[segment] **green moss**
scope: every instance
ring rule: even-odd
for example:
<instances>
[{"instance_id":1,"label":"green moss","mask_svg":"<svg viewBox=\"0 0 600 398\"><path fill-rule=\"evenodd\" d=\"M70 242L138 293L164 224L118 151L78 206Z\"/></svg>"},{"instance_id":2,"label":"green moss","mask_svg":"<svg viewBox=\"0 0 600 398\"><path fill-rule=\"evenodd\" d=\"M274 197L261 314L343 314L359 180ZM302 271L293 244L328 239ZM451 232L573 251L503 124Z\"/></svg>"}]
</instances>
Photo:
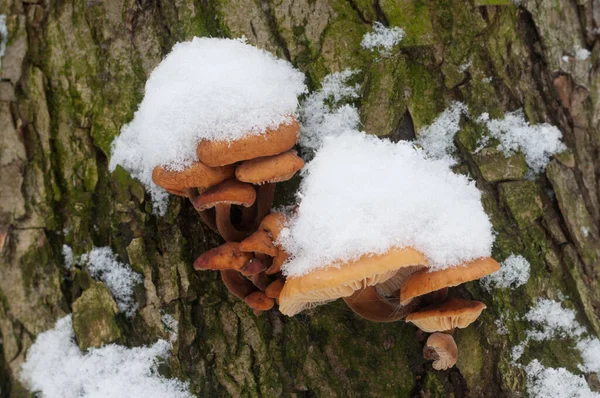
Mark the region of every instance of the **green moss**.
<instances>
[{"instance_id":1,"label":"green moss","mask_svg":"<svg viewBox=\"0 0 600 398\"><path fill-rule=\"evenodd\" d=\"M524 155L522 153L518 153L507 158L503 153L498 151L493 148L485 148L473 156L474 160L478 167L483 178L489 182L496 182L504 180L519 180L524 178L528 170Z\"/></svg>"},{"instance_id":2,"label":"green moss","mask_svg":"<svg viewBox=\"0 0 600 398\"><path fill-rule=\"evenodd\" d=\"M517 182L510 182L502 183L498 185L501 200L509 211L512 217L516 222L520 229L528 228L532 223L543 215L541 200L538 193L538 189L535 183L530 181L519 181Z\"/></svg>"},{"instance_id":3,"label":"green moss","mask_svg":"<svg viewBox=\"0 0 600 398\"><path fill-rule=\"evenodd\" d=\"M513 0L475 0L475 5L478 6L499 5L499 6L506 5L514 5L514 4Z\"/></svg>"},{"instance_id":4,"label":"green moss","mask_svg":"<svg viewBox=\"0 0 600 398\"><path fill-rule=\"evenodd\" d=\"M116 316L118 308L107 287L102 282L93 282L89 289L85 290L81 296L73 304L73 328L79 347L83 350L93 347L100 347L106 344L114 342L121 338L122 334L116 320Z\"/></svg>"},{"instance_id":5,"label":"green moss","mask_svg":"<svg viewBox=\"0 0 600 398\"><path fill-rule=\"evenodd\" d=\"M422 0L382 0L378 2L388 21L391 26L396 26L401 28L405 31L406 35L400 44L402 46L420 46L433 44L434 38L433 29L429 9L426 1Z\"/></svg>"}]
</instances>

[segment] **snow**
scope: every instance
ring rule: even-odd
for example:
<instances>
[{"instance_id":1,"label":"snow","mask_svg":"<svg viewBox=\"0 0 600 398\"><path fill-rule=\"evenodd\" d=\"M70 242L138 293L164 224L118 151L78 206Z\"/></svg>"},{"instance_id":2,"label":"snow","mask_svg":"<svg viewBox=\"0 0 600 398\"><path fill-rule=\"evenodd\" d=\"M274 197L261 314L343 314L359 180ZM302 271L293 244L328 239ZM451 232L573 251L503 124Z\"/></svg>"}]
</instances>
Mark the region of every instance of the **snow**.
<instances>
[{"instance_id":1,"label":"snow","mask_svg":"<svg viewBox=\"0 0 600 398\"><path fill-rule=\"evenodd\" d=\"M480 257L489 256L494 239L490 222L480 202L481 195L475 184L463 176L452 173L446 160L427 159L424 153L407 142L394 143L355 131L325 138L314 158L305 167L298 197L300 201L296 216L292 217L289 227L282 232L280 240L290 255L290 260L282 267L287 276L301 275L339 260L348 261L369 253L382 253L393 247L413 247L426 255L432 268L437 269L460 264Z\"/></svg>"},{"instance_id":2,"label":"snow","mask_svg":"<svg viewBox=\"0 0 600 398\"><path fill-rule=\"evenodd\" d=\"M245 39L194 38L190 41L176 44L169 55L152 72L146 84L144 98L130 123L122 127L121 134L113 143L110 165L111 172L119 165L144 184L152 196L155 208L161 215L166 209L167 193L152 183L151 174L154 167L163 165L172 170L181 170L197 159L195 149L199 140L231 141L250 135L261 135L265 130L291 121L297 110L298 96L306 91L303 74L286 61L279 59L267 52L247 44Z\"/></svg>"},{"instance_id":3,"label":"snow","mask_svg":"<svg viewBox=\"0 0 600 398\"><path fill-rule=\"evenodd\" d=\"M453 102L445 111L440 114L432 124L422 129L416 142L423 147L426 154L435 159L441 159L445 158L452 159L452 153L454 150L454 137L460 129L460 123L461 115L468 114L468 110L465 104L458 102ZM456 163L453 159L451 163Z\"/></svg>"},{"instance_id":4,"label":"snow","mask_svg":"<svg viewBox=\"0 0 600 398\"><path fill-rule=\"evenodd\" d=\"M500 314L500 318L494 320L494 323L497 327L497 333L500 335L507 335L509 332L503 316L504 315Z\"/></svg>"},{"instance_id":5,"label":"snow","mask_svg":"<svg viewBox=\"0 0 600 398\"><path fill-rule=\"evenodd\" d=\"M576 45L574 49L575 51L575 58L582 61L587 59L590 57L591 53L590 51L578 45Z\"/></svg>"},{"instance_id":6,"label":"snow","mask_svg":"<svg viewBox=\"0 0 600 398\"><path fill-rule=\"evenodd\" d=\"M300 111L301 133L299 142L302 147L313 150L321 146L324 137L331 136L336 136L359 129L360 119L358 111L353 105L343 103L359 98L360 85L350 85L349 80L359 71L347 69L326 76L323 80L321 89L312 93L303 101Z\"/></svg>"},{"instance_id":7,"label":"snow","mask_svg":"<svg viewBox=\"0 0 600 398\"><path fill-rule=\"evenodd\" d=\"M550 398L599 398L600 394L595 392L591 391L584 377L572 373L563 368L546 368L538 360L534 360L524 368L527 375L527 390L531 397Z\"/></svg>"},{"instance_id":8,"label":"snow","mask_svg":"<svg viewBox=\"0 0 600 398\"><path fill-rule=\"evenodd\" d=\"M62 247L62 253L64 261L64 266L67 270L71 268L74 264L74 256L73 251L71 247L65 244Z\"/></svg>"},{"instance_id":9,"label":"snow","mask_svg":"<svg viewBox=\"0 0 600 398\"><path fill-rule=\"evenodd\" d=\"M405 34L404 30L398 27L389 28L378 22L373 23L373 32L369 32L364 35L361 44L362 48L373 51L376 49L380 50L380 55L389 56L393 47L399 43L404 38Z\"/></svg>"},{"instance_id":10,"label":"snow","mask_svg":"<svg viewBox=\"0 0 600 398\"><path fill-rule=\"evenodd\" d=\"M86 354L81 352L74 340L71 317L70 315L59 320L53 329L40 334L28 351L26 360L21 369L20 379L31 391L39 393L42 398L108 398L133 397L156 398L168 397L175 398L185 398L192 397L187 384L175 379L168 379L158 373L159 358L166 358L169 354L170 345L166 340L160 340L150 346L132 348L111 344L98 349L91 348Z\"/></svg>"},{"instance_id":11,"label":"snow","mask_svg":"<svg viewBox=\"0 0 600 398\"><path fill-rule=\"evenodd\" d=\"M499 288L516 288L525 284L529 280L530 274L530 263L521 255L511 254L507 259L500 264L500 270L480 280L480 282L489 292L492 287Z\"/></svg>"},{"instance_id":12,"label":"snow","mask_svg":"<svg viewBox=\"0 0 600 398\"><path fill-rule=\"evenodd\" d=\"M472 65L472 60L470 60L460 65L458 69L459 71L459 72L463 73L467 71Z\"/></svg>"},{"instance_id":13,"label":"snow","mask_svg":"<svg viewBox=\"0 0 600 398\"><path fill-rule=\"evenodd\" d=\"M567 338L573 336L580 336L586 331L576 320L576 312L567 308L563 308L561 303L550 299L539 299L534 307L526 313L524 318L534 326L535 330L527 330L527 338L538 341L559 338Z\"/></svg>"},{"instance_id":14,"label":"snow","mask_svg":"<svg viewBox=\"0 0 600 398\"><path fill-rule=\"evenodd\" d=\"M83 263L87 263L90 274L94 279L99 279L105 283L112 293L120 311L125 313L128 318L134 315L138 306L133 297L133 287L143 281L141 275L133 271L129 265L119 262L109 246L100 248L95 248L90 252L82 256L80 260Z\"/></svg>"},{"instance_id":15,"label":"snow","mask_svg":"<svg viewBox=\"0 0 600 398\"><path fill-rule=\"evenodd\" d=\"M173 343L177 340L178 336L178 331L179 327L178 322L174 317L169 314L165 313L161 318L162 323L164 324L167 331L169 332L170 336L170 342Z\"/></svg>"},{"instance_id":16,"label":"snow","mask_svg":"<svg viewBox=\"0 0 600 398\"><path fill-rule=\"evenodd\" d=\"M566 146L561 141L562 135L559 129L546 123L534 125L530 125L525 119L522 110L505 114L504 119L490 119L487 113L482 114L477 121L485 124L489 131L492 137L496 138L500 143L498 149L503 151L506 156L518 150L522 152L530 169L537 173L543 172L552 155L565 150Z\"/></svg>"},{"instance_id":17,"label":"snow","mask_svg":"<svg viewBox=\"0 0 600 398\"><path fill-rule=\"evenodd\" d=\"M7 44L8 42L8 29L6 23L6 19L7 19L6 15L2 14L0 14L0 34L1 38L0 43L0 71L2 65L1 60L5 53Z\"/></svg>"},{"instance_id":18,"label":"snow","mask_svg":"<svg viewBox=\"0 0 600 398\"><path fill-rule=\"evenodd\" d=\"M592 338L588 337L580 340L577 344L577 348L580 352L584 364L578 367L581 371L589 373L600 373L600 340L597 338Z\"/></svg>"}]
</instances>

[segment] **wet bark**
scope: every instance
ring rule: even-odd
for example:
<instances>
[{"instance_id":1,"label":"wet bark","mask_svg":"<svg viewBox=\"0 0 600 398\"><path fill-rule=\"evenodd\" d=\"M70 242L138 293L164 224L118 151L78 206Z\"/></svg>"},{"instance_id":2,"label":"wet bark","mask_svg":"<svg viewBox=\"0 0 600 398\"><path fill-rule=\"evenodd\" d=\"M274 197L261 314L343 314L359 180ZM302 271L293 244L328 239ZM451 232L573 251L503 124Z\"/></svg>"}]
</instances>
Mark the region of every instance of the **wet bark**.
<instances>
[{"instance_id":1,"label":"wet bark","mask_svg":"<svg viewBox=\"0 0 600 398\"><path fill-rule=\"evenodd\" d=\"M600 156L599 52L600 6L599 1L524 0L519 7L506 0L437 1L385 0L207 0L122 0L88 1L12 0L0 4L0 14L7 14L8 40L0 71L0 244L3 253L0 262L0 396L26 394L18 379L19 368L36 335L52 327L57 319L78 309L72 304L92 285L84 270L65 270L61 249L66 243L79 255L96 246L110 246L145 277L136 297L141 307L132 321L118 314L116 341L136 346L168 336L160 317L167 312L179 320L179 335L169 367L171 375L190 381L192 390L202 396L429 396L514 396L525 392L525 373L510 364L510 348L522 340L527 324L520 318L537 297L567 297L566 304L578 311L579 321L593 333L600 334ZM309 86L315 89L326 74L348 68L358 69L363 96L357 102L366 132L398 139L414 137L454 100L465 102L473 119L485 111L496 117L521 108L531 123L547 122L559 127L570 150L551 161L544 175L528 180L522 154L507 158L491 149L474 153L483 128L466 116L455 140L461 162L457 170L472 177L484 194L484 205L498 233L493 256L501 260L512 253L524 255L532 265L532 277L523 288L486 291L474 282L455 289L453 294L483 301L489 306L475 326L454 333L460 354L456 368L438 373L420 355L426 337L405 322L375 324L355 316L341 300L288 319L273 310L257 318L244 303L227 293L216 272L195 273L191 266L195 257L220 243L218 236L203 226L189 203L174 197L165 218L154 216L142 186L120 169L111 174L107 169L111 141L132 117L150 72L177 41L205 35L237 37L244 34L250 42L286 58L306 73ZM389 57L375 57L359 43L374 21L404 28L407 36ZM548 357L547 366L575 367L558 343L534 355ZM297 180L278 186L276 203L290 203ZM574 57L578 46L593 52L585 61ZM503 318L508 334L498 334L495 319Z\"/></svg>"}]
</instances>

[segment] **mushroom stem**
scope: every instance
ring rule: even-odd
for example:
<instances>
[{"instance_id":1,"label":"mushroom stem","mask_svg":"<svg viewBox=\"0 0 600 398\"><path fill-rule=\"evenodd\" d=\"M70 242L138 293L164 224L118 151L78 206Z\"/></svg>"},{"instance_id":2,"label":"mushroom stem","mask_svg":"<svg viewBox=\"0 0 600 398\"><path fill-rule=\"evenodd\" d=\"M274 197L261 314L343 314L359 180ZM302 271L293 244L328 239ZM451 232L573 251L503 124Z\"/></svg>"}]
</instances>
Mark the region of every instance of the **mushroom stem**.
<instances>
[{"instance_id":1,"label":"mushroom stem","mask_svg":"<svg viewBox=\"0 0 600 398\"><path fill-rule=\"evenodd\" d=\"M215 206L216 212L216 225L219 232L225 241L230 242L240 242L247 237L247 233L237 230L232 224L230 218L230 212L231 204L218 204Z\"/></svg>"},{"instance_id":2,"label":"mushroom stem","mask_svg":"<svg viewBox=\"0 0 600 398\"><path fill-rule=\"evenodd\" d=\"M259 186L257 190L257 204L258 208L257 217L257 223L260 223L265 216L269 214L271 208L275 193L275 183L266 183Z\"/></svg>"},{"instance_id":3,"label":"mushroom stem","mask_svg":"<svg viewBox=\"0 0 600 398\"><path fill-rule=\"evenodd\" d=\"M243 277L240 273L234 270L229 269L220 271L222 280L224 284L227 288L230 293L239 298L243 300L249 295L257 290L253 283L247 279Z\"/></svg>"},{"instance_id":4,"label":"mushroom stem","mask_svg":"<svg viewBox=\"0 0 600 398\"><path fill-rule=\"evenodd\" d=\"M397 321L405 317L413 311L418 305L417 299L404 306L393 302L389 299L382 297L377 290L375 286L369 286L355 292L351 296L343 298L346 303L355 313L368 320L376 322L392 322Z\"/></svg>"}]
</instances>

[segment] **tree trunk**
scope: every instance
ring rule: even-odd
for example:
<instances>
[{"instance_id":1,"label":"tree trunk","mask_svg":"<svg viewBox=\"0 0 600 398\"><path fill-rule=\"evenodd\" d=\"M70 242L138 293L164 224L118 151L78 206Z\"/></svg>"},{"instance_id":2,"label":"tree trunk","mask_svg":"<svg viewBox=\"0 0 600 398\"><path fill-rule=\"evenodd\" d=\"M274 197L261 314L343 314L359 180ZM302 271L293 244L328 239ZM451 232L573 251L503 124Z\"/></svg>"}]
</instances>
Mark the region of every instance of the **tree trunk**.
<instances>
[{"instance_id":1,"label":"tree trunk","mask_svg":"<svg viewBox=\"0 0 600 398\"><path fill-rule=\"evenodd\" d=\"M109 246L145 278L137 296L141 308L133 319L117 316L120 344L143 345L167 336L160 316L167 312L179 320L179 335L170 364L172 375L190 382L192 391L201 396L449 396L520 396L525 390L526 372L511 365L510 348L522 341L527 324L520 319L537 297L567 297L566 302L578 312L578 320L596 334L600 334L600 157L599 50L600 2L596 0L529 0L515 6L510 0L373 0L173 0L108 0L102 1L12 0L0 4L0 14L7 15L8 41L0 72L0 239L2 250L0 286L0 396L21 396L26 394L18 378L19 368L36 335L52 327L56 320L75 310L73 303L90 284L83 270L66 271L61 249L66 243L79 255L96 246ZM477 323L454 334L460 351L457 366L448 371L435 372L421 354L425 336L407 323L376 324L357 317L341 300L289 318L270 310L257 318L245 304L226 292L217 273L193 271L193 258L220 243L219 237L204 226L189 203L173 196L166 217L155 217L141 185L121 169L108 173L109 146L123 124L132 119L149 74L176 42L199 36L241 37L290 61L307 75L308 86L316 89L326 74L348 68L359 69L363 95L358 103L366 132L398 139L417 134L454 100L465 102L473 119L486 111L494 117L522 108L530 123L548 122L560 128L570 152L554 158L540 178L526 179L522 154L507 158L494 152L474 152L483 127L466 117L455 140L461 162L458 170L474 178L483 193L483 202L497 232L494 257L502 260L512 253L524 255L532 265L532 277L523 288L486 291L476 282L457 287L458 295L483 301L489 306ZM376 60L359 42L375 21L404 28L407 34L394 55ZM553 366L575 366L558 343L541 352ZM290 203L297 181L278 186L276 203ZM573 56L577 46L593 50L592 56L582 61ZM499 335L494 320L503 319L509 333Z\"/></svg>"}]
</instances>

